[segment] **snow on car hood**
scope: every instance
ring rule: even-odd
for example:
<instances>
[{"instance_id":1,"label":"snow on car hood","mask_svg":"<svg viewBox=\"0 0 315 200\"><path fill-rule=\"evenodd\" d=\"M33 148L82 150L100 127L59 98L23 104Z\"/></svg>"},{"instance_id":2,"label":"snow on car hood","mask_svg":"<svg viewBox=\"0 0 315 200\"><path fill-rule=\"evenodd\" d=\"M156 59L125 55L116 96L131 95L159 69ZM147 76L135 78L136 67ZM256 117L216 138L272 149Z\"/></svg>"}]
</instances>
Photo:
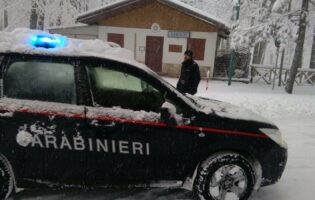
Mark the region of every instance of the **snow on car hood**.
<instances>
[{"instance_id":1,"label":"snow on car hood","mask_svg":"<svg viewBox=\"0 0 315 200\"><path fill-rule=\"evenodd\" d=\"M198 106L200 110L206 114L213 114L221 117L240 120L253 121L270 124L274 124L265 118L245 108L239 107L231 104L216 100L199 97L194 96L187 94L186 96L190 99Z\"/></svg>"}]
</instances>

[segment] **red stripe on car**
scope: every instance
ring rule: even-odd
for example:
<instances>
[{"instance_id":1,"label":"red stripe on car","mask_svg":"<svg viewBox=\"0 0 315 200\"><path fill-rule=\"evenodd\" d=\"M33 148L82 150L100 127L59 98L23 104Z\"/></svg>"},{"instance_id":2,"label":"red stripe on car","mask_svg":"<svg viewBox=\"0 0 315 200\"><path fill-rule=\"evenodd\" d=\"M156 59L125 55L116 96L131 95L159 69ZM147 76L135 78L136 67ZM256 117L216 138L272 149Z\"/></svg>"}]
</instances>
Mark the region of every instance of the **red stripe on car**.
<instances>
[{"instance_id":1,"label":"red stripe on car","mask_svg":"<svg viewBox=\"0 0 315 200\"><path fill-rule=\"evenodd\" d=\"M239 135L251 137L262 138L268 138L266 135L244 132L229 130L210 128L194 126L180 125L172 127L164 123L158 122L140 120L128 119L120 118L116 118L108 116L86 116L85 114L73 113L56 112L52 111L33 111L29 109L24 108L16 111L17 112L36 114L40 115L55 116L70 117L74 118L87 119L103 121L110 121L124 123L131 123L145 125L149 125L161 127L167 127L181 129L192 130L204 132L218 133L235 135ZM1 110L4 111L6 110Z\"/></svg>"}]
</instances>

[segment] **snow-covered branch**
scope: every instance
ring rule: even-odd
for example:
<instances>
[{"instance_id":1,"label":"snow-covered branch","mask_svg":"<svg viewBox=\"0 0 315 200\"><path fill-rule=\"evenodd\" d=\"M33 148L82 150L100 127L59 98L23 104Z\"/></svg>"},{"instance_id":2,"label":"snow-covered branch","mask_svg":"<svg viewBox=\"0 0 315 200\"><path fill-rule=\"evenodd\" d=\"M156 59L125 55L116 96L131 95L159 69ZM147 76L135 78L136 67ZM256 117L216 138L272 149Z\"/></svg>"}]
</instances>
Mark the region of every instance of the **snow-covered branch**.
<instances>
[{"instance_id":1,"label":"snow-covered branch","mask_svg":"<svg viewBox=\"0 0 315 200\"><path fill-rule=\"evenodd\" d=\"M289 10L290 4L289 6L290 0L243 0L241 6L242 13L240 21L233 25L231 37L232 39L232 47L236 48L240 46L245 47L254 47L258 43L264 41L268 41L273 40L279 42L283 45L286 45L290 40L294 38L293 34L295 26L293 21L290 16L294 15L297 13L301 14L301 10L297 10L291 11ZM247 23L244 23L244 20L247 20Z\"/></svg>"}]
</instances>

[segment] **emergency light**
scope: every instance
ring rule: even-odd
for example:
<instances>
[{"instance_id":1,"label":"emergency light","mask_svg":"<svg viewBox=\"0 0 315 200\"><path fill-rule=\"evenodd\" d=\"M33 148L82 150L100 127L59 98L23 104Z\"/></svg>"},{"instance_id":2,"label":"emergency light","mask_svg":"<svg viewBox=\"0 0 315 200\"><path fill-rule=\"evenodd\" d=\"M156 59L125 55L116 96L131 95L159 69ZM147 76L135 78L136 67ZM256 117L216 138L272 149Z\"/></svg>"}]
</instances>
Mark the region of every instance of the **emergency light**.
<instances>
[{"instance_id":1,"label":"emergency light","mask_svg":"<svg viewBox=\"0 0 315 200\"><path fill-rule=\"evenodd\" d=\"M36 36L32 36L32 46L37 47L48 48L46 49L51 48L62 47L64 46L64 42L65 38L61 37L56 37L48 35L34 35Z\"/></svg>"}]
</instances>

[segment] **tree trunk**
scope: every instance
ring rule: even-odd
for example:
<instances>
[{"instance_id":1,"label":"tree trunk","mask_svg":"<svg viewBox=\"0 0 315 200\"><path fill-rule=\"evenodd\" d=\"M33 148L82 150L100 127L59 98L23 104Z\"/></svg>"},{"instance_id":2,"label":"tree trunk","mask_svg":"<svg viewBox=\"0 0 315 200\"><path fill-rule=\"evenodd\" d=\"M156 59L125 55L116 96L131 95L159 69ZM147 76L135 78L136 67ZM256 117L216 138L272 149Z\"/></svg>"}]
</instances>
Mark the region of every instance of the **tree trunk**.
<instances>
[{"instance_id":1,"label":"tree trunk","mask_svg":"<svg viewBox=\"0 0 315 200\"><path fill-rule=\"evenodd\" d=\"M264 56L266 48L266 42L265 41L257 43L254 49L253 61L251 62L254 64L263 64Z\"/></svg>"},{"instance_id":2,"label":"tree trunk","mask_svg":"<svg viewBox=\"0 0 315 200\"><path fill-rule=\"evenodd\" d=\"M302 4L302 8L300 20L299 25L298 38L294 56L290 72L289 78L287 81L287 83L285 89L287 93L292 94L296 76L297 74L298 68L300 68L302 64L303 51L305 38L306 30L306 25L307 21L308 11L309 0L303 0Z\"/></svg>"},{"instance_id":3,"label":"tree trunk","mask_svg":"<svg viewBox=\"0 0 315 200\"><path fill-rule=\"evenodd\" d=\"M36 1L33 0L32 3L31 11L30 22L30 28L32 29L36 29L37 27L38 18L38 14L37 12L38 6L36 2Z\"/></svg>"},{"instance_id":4,"label":"tree trunk","mask_svg":"<svg viewBox=\"0 0 315 200\"><path fill-rule=\"evenodd\" d=\"M311 69L315 69L315 30L314 28L314 32L313 35L314 33L313 40L312 49L311 58L311 62L310 67Z\"/></svg>"},{"instance_id":5,"label":"tree trunk","mask_svg":"<svg viewBox=\"0 0 315 200\"><path fill-rule=\"evenodd\" d=\"M9 25L9 20L8 13L7 9L8 3L7 1L3 1L4 11L3 16L4 22L3 26L4 25L3 27L4 29L8 27Z\"/></svg>"},{"instance_id":6,"label":"tree trunk","mask_svg":"<svg viewBox=\"0 0 315 200\"><path fill-rule=\"evenodd\" d=\"M7 28L8 26L8 13L7 9L4 9L4 28Z\"/></svg>"}]
</instances>

